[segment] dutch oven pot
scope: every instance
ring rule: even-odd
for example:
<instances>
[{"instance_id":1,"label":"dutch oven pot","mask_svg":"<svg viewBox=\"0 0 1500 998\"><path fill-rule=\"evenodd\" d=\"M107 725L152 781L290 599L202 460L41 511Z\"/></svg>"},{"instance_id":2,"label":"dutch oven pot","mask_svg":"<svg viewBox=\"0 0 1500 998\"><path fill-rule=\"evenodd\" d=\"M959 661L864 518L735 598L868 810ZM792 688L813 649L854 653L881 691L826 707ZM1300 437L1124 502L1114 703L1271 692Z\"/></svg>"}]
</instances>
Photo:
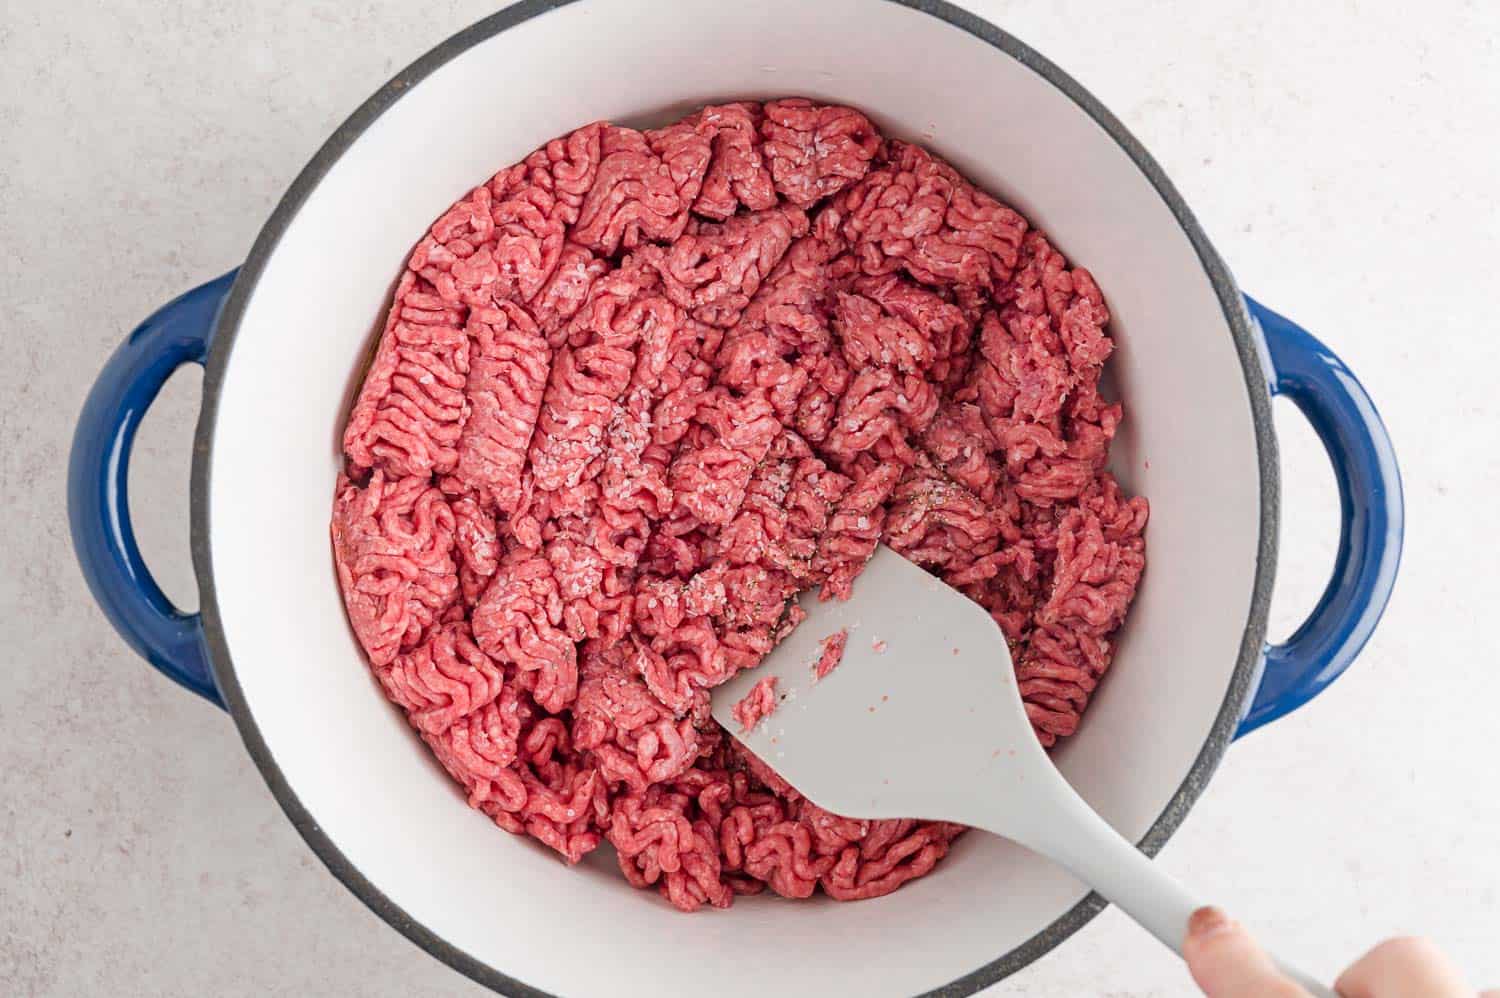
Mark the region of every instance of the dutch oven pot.
<instances>
[{"instance_id":1,"label":"dutch oven pot","mask_svg":"<svg viewBox=\"0 0 1500 998\"><path fill-rule=\"evenodd\" d=\"M593 119L655 124L713 100L794 95L848 103L867 111L886 134L923 142L1021 212L1099 279L1113 314L1112 386L1128 407L1112 463L1128 489L1151 498L1147 573L1110 670L1080 730L1054 754L1069 780L1112 824L1153 854L1180 823L1231 740L1297 707L1339 677L1369 637L1391 592L1399 556L1403 504L1391 445L1369 398L1338 358L1304 330L1243 295L1182 199L1139 143L1072 78L997 27L942 3L919 0L762 0L756 4L585 0L515 5L446 40L378 91L337 130L290 187L240 268L165 305L119 347L86 400L72 451L68 499L75 546L94 595L128 644L171 678L227 710L284 811L330 870L393 927L458 970L504 994L620 995L721 994L968 994L1019 969L1068 937L1100 910L1102 901L1049 864L991 836L965 835L934 874L881 899L854 903L743 898L730 910L684 915L621 879L605 847L573 870L534 843L502 833L464 801L371 678L344 616L329 548L328 526L343 418L396 276L417 236L461 194L553 136ZM186 362L207 367L192 472L192 542L201 612L177 611L152 580L132 536L125 484L134 430L168 375ZM1328 447L1343 503L1334 578L1309 618L1284 645L1264 643L1277 550L1278 466L1269 400L1280 393L1295 402Z\"/></svg>"}]
</instances>

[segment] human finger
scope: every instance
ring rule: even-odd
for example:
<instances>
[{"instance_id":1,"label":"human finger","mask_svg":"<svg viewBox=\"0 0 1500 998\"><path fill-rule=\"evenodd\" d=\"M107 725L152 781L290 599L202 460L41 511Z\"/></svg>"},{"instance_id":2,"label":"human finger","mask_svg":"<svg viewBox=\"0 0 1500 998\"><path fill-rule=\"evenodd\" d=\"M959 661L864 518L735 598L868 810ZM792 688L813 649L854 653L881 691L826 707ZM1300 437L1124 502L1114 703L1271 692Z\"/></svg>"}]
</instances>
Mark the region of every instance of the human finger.
<instances>
[{"instance_id":1,"label":"human finger","mask_svg":"<svg viewBox=\"0 0 1500 998\"><path fill-rule=\"evenodd\" d=\"M1208 998L1308 998L1307 992L1279 971L1272 960L1245 929L1218 908L1204 907L1194 912L1190 919L1183 947L1183 955L1195 981Z\"/></svg>"},{"instance_id":2,"label":"human finger","mask_svg":"<svg viewBox=\"0 0 1500 998\"><path fill-rule=\"evenodd\" d=\"M1475 994L1446 955L1432 941L1419 937L1398 937L1382 942L1350 966L1337 980L1335 986L1342 998L1395 998L1408 995L1419 995L1425 998L1474 998Z\"/></svg>"}]
</instances>

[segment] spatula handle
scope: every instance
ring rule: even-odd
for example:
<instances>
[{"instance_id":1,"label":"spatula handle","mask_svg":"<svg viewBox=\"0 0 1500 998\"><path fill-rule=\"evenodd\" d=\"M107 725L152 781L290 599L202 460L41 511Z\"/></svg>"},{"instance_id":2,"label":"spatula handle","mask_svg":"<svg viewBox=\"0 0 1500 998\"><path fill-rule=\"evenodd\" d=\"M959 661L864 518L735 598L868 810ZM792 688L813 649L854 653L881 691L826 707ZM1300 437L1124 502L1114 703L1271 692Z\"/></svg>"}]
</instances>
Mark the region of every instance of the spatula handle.
<instances>
[{"instance_id":1,"label":"spatula handle","mask_svg":"<svg viewBox=\"0 0 1500 998\"><path fill-rule=\"evenodd\" d=\"M996 830L1067 868L1181 956L1190 914L1205 903L1124 839L1088 805L1059 777L1059 786L1048 803L1059 812L1048 818L1039 812L1031 830ZM1280 970L1316 998L1336 998L1335 993L1289 963L1272 956Z\"/></svg>"}]
</instances>

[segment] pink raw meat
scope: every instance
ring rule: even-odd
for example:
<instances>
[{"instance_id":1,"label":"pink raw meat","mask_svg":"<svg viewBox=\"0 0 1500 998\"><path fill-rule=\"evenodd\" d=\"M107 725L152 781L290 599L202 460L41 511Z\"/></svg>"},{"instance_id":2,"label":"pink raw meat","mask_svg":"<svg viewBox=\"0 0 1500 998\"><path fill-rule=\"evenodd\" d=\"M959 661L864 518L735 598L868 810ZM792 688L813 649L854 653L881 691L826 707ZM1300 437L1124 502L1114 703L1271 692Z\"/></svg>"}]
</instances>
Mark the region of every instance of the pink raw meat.
<instances>
[{"instance_id":1,"label":"pink raw meat","mask_svg":"<svg viewBox=\"0 0 1500 998\"><path fill-rule=\"evenodd\" d=\"M765 718L774 712L778 705L776 690L777 676L767 676L757 681L746 695L734 705L731 711L733 716L741 725L743 731L747 732L752 730Z\"/></svg>"},{"instance_id":2,"label":"pink raw meat","mask_svg":"<svg viewBox=\"0 0 1500 998\"><path fill-rule=\"evenodd\" d=\"M760 892L854 900L884 895L934 868L962 827L918 820L855 821L818 809L711 720L710 690L760 660L802 620L798 592L845 598L877 543L887 544L985 606L1011 641L1019 685L1038 738L1047 746L1072 733L1104 673L1145 565L1146 500L1127 496L1104 467L1124 410L1098 392L1112 344L1102 291L1021 217L922 148L883 137L860 111L797 99L718 105L651 132L595 122L554 140L463 196L415 244L348 422L331 526L335 564L351 626L379 682L474 806L506 830L540 840L573 863L607 839L627 880L686 911ZM736 711L747 729L776 707L775 680L763 678ZM840 662L848 634L827 637L814 670L820 679Z\"/></svg>"},{"instance_id":3,"label":"pink raw meat","mask_svg":"<svg viewBox=\"0 0 1500 998\"><path fill-rule=\"evenodd\" d=\"M825 678L841 663L848 639L848 630L844 629L827 636L821 643L821 650L818 658L813 665L813 675L815 680L821 680Z\"/></svg>"}]
</instances>

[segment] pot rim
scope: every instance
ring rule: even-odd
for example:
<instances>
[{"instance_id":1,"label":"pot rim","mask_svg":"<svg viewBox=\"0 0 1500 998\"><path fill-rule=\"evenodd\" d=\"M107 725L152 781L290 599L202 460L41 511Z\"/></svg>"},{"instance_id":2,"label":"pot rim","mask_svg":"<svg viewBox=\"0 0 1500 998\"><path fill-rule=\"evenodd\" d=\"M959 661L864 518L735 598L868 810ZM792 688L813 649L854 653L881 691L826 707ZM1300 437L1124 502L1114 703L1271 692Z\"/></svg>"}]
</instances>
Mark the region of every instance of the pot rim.
<instances>
[{"instance_id":1,"label":"pot rim","mask_svg":"<svg viewBox=\"0 0 1500 998\"><path fill-rule=\"evenodd\" d=\"M206 649L216 683L250 755L284 813L326 868L373 912L423 950L483 986L517 998L554 998L551 994L508 975L448 943L393 902L338 849L291 788L259 730L238 682L219 613L210 541L209 503L214 431L224 377L247 302L269 258L309 194L364 131L411 88L466 50L508 29L578 0L522 0L455 33L406 67L372 95L337 128L292 182L256 239L217 318L203 383L203 400L195 436L191 485L191 549L197 580ZM1279 465L1261 342L1236 283L1197 220L1156 161L1115 116L1071 76L1023 42L989 22L943 0L883 0L935 17L978 38L1039 74L1088 114L1127 154L1159 194L1188 237L1224 312L1245 378L1257 448L1260 485L1260 532L1254 586L1234 674L1206 741L1182 783L1137 846L1153 857L1171 836L1204 789L1229 744L1260 673L1276 559L1279 516ZM969 996L1029 965L1087 924L1108 902L1092 893L1015 949L925 994L939 998Z\"/></svg>"}]
</instances>

